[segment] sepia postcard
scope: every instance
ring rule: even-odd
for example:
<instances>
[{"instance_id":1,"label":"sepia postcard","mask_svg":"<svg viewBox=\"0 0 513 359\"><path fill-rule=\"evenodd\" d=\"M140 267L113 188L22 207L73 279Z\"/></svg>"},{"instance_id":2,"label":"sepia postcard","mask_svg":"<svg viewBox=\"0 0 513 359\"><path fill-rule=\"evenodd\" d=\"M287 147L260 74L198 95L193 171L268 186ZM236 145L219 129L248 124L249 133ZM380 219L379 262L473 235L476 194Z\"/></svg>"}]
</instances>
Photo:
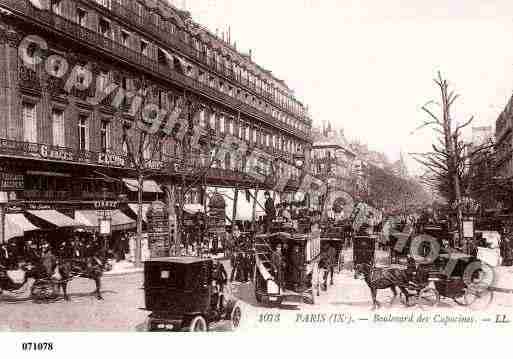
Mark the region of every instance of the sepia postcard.
<instances>
[{"instance_id":1,"label":"sepia postcard","mask_svg":"<svg viewBox=\"0 0 513 359\"><path fill-rule=\"evenodd\" d=\"M408 331L412 329L512 329L513 312L513 46L508 46L513 30L513 7L508 1L449 1L243 0L0 0L0 346L14 345L17 353L64 355L63 339L48 339L52 333L126 333L131 344L189 335L185 332L224 332L223 336L280 333L369 329ZM161 332L150 339L144 332Z\"/></svg>"}]
</instances>

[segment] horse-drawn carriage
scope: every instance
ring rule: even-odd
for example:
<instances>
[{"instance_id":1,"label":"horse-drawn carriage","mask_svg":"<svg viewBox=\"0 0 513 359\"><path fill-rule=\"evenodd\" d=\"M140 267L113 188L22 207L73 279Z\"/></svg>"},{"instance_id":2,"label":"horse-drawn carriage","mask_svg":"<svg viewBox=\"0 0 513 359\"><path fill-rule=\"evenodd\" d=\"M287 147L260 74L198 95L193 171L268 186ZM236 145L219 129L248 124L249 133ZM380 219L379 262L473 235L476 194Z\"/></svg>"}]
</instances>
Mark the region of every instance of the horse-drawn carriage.
<instances>
[{"instance_id":1,"label":"horse-drawn carriage","mask_svg":"<svg viewBox=\"0 0 513 359\"><path fill-rule=\"evenodd\" d=\"M321 233L321 248L324 248L325 246L329 246L335 249L337 261L335 268L335 272L341 272L343 268L344 264L344 255L343 251L345 246L346 241L345 234L345 225L338 225L334 223L328 223L323 226Z\"/></svg>"},{"instance_id":2,"label":"horse-drawn carriage","mask_svg":"<svg viewBox=\"0 0 513 359\"><path fill-rule=\"evenodd\" d=\"M320 255L320 232L315 224L310 232L302 234L298 233L278 232L256 235L255 240L255 246L256 258L254 283L255 287L255 296L257 301L279 306L284 302L305 302L314 303L314 287L319 288L318 262Z\"/></svg>"},{"instance_id":3,"label":"horse-drawn carriage","mask_svg":"<svg viewBox=\"0 0 513 359\"><path fill-rule=\"evenodd\" d=\"M375 255L377 236L373 235L355 235L353 241L353 267L359 264L367 264L374 267L375 261Z\"/></svg>"},{"instance_id":4,"label":"horse-drawn carriage","mask_svg":"<svg viewBox=\"0 0 513 359\"><path fill-rule=\"evenodd\" d=\"M493 275L491 268L485 263L471 256L458 252L444 252L433 262L425 262L409 268L409 282L401 288L401 302L408 306L417 304L431 306L437 306L443 298L451 299L459 305L480 308L486 307L493 300L493 292L489 289Z\"/></svg>"},{"instance_id":5,"label":"horse-drawn carriage","mask_svg":"<svg viewBox=\"0 0 513 359\"><path fill-rule=\"evenodd\" d=\"M218 283L215 273L215 265L214 260L206 258L190 257L174 257L170 258L152 259L145 262L144 271L145 310L150 311L148 319L148 331L207 331L213 324L223 321L229 321L232 329L238 328L240 324L242 313L239 303L228 291L222 283Z\"/></svg>"}]
</instances>

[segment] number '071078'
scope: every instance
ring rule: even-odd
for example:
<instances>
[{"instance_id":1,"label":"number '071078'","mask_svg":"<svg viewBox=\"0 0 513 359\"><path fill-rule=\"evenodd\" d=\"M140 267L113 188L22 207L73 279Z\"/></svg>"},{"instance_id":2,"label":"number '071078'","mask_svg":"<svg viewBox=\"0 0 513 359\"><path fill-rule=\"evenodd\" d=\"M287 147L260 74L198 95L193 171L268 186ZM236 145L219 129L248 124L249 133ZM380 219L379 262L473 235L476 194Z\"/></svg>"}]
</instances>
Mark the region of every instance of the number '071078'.
<instances>
[{"instance_id":1,"label":"number '071078'","mask_svg":"<svg viewBox=\"0 0 513 359\"><path fill-rule=\"evenodd\" d=\"M54 344L50 342L22 342L21 347L22 351L53 351L54 349Z\"/></svg>"}]
</instances>

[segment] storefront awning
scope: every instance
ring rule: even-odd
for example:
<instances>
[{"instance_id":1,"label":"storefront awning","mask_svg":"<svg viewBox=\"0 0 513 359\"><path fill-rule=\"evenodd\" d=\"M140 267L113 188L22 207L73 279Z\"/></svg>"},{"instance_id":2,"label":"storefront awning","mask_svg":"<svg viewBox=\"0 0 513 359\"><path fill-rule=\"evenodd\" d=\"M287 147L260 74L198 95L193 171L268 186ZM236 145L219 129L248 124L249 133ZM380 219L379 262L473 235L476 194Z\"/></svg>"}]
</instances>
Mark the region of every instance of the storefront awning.
<instances>
[{"instance_id":1,"label":"storefront awning","mask_svg":"<svg viewBox=\"0 0 513 359\"><path fill-rule=\"evenodd\" d=\"M253 207L255 191L250 189L251 197L249 203L246 197L245 190L239 190L237 202L237 215L235 220L246 221L251 221L252 219ZM233 212L234 188L216 188L211 191L211 193L217 193L223 195L226 205L225 212L226 210L226 216L230 221L233 217ZM265 205L265 197L264 195L265 191L259 189L257 196L258 203L256 206L256 219L266 214L262 207Z\"/></svg>"},{"instance_id":2,"label":"storefront awning","mask_svg":"<svg viewBox=\"0 0 513 359\"><path fill-rule=\"evenodd\" d=\"M136 227L136 221L130 218L120 211L116 210L112 211L111 218L112 218L111 227L112 231L128 230ZM83 210L81 211L75 211L75 220L80 223L81 226L87 227L93 229L99 229L99 221L97 212L94 210Z\"/></svg>"},{"instance_id":3,"label":"storefront awning","mask_svg":"<svg viewBox=\"0 0 513 359\"><path fill-rule=\"evenodd\" d=\"M147 180L143 182L143 192L150 193L163 193L163 192L160 187L155 181L151 180ZM138 181L135 179L123 179L123 181L128 189L133 192L137 192L139 187L138 185Z\"/></svg>"},{"instance_id":4,"label":"storefront awning","mask_svg":"<svg viewBox=\"0 0 513 359\"><path fill-rule=\"evenodd\" d=\"M26 231L38 230L39 228L35 226L21 213L11 213L5 215L5 239L6 241L12 238L18 237L22 237Z\"/></svg>"},{"instance_id":5,"label":"storefront awning","mask_svg":"<svg viewBox=\"0 0 513 359\"><path fill-rule=\"evenodd\" d=\"M55 210L29 210L27 212L49 223L58 227L75 227L80 225L73 219Z\"/></svg>"},{"instance_id":6,"label":"storefront awning","mask_svg":"<svg viewBox=\"0 0 513 359\"><path fill-rule=\"evenodd\" d=\"M144 222L147 222L147 213L150 207L150 204L142 204L142 217ZM136 203L130 203L128 205L132 212L136 215L138 214L138 204Z\"/></svg>"}]
</instances>

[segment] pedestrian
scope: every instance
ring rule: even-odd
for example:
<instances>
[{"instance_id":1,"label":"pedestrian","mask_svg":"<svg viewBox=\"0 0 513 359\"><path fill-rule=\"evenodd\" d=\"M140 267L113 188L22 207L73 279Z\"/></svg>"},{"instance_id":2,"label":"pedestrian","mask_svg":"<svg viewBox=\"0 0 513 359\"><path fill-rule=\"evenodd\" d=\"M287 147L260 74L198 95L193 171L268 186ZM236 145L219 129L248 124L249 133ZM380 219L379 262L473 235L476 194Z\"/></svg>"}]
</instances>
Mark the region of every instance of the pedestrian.
<instances>
[{"instance_id":1,"label":"pedestrian","mask_svg":"<svg viewBox=\"0 0 513 359\"><path fill-rule=\"evenodd\" d=\"M267 233L271 230L271 226L272 222L275 218L276 214L276 211L274 201L271 197L269 191L265 191L264 195L265 199L265 203L264 206L266 214L265 217L265 232Z\"/></svg>"},{"instance_id":2,"label":"pedestrian","mask_svg":"<svg viewBox=\"0 0 513 359\"><path fill-rule=\"evenodd\" d=\"M8 269L12 268L12 264L11 255L8 247L7 244L4 244L0 245L0 268L3 268Z\"/></svg>"},{"instance_id":3,"label":"pedestrian","mask_svg":"<svg viewBox=\"0 0 513 359\"><path fill-rule=\"evenodd\" d=\"M273 266L274 277L278 284L281 288L284 288L284 274L286 270L286 266L284 261L283 259L282 246L281 244L277 244L277 245L271 256L271 262Z\"/></svg>"},{"instance_id":4,"label":"pedestrian","mask_svg":"<svg viewBox=\"0 0 513 359\"><path fill-rule=\"evenodd\" d=\"M243 282L245 283L249 282L251 275L251 261L249 253L247 251L244 253L242 267L243 265Z\"/></svg>"},{"instance_id":5,"label":"pedestrian","mask_svg":"<svg viewBox=\"0 0 513 359\"><path fill-rule=\"evenodd\" d=\"M294 291L297 291L301 289L303 282L303 272L302 268L304 260L303 256L299 249L299 245L294 245L290 258L291 260L290 268L291 276L290 274L291 279L291 283Z\"/></svg>"},{"instance_id":6,"label":"pedestrian","mask_svg":"<svg viewBox=\"0 0 513 359\"><path fill-rule=\"evenodd\" d=\"M334 274L334 269L335 267L338 263L337 256L337 252L335 248L331 245L330 245L328 249L328 269L330 277L330 285L334 284L333 280Z\"/></svg>"},{"instance_id":7,"label":"pedestrian","mask_svg":"<svg viewBox=\"0 0 513 359\"><path fill-rule=\"evenodd\" d=\"M219 288L220 293L222 293L227 282L227 273L221 261L217 260L214 261L213 274L213 278Z\"/></svg>"}]
</instances>

